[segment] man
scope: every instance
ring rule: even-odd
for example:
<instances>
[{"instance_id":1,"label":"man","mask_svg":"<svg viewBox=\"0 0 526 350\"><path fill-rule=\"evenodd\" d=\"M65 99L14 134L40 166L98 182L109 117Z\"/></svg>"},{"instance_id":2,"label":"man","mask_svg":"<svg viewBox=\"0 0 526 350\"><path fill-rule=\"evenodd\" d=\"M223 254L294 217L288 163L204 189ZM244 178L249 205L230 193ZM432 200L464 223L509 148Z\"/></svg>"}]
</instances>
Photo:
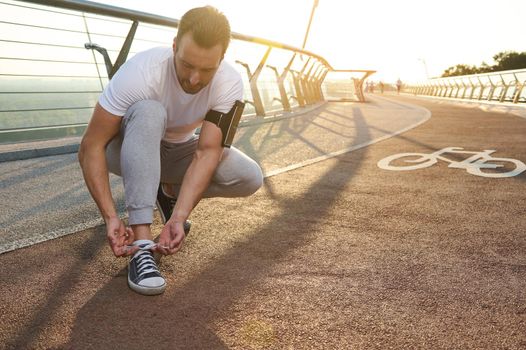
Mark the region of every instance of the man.
<instances>
[{"instance_id":1,"label":"man","mask_svg":"<svg viewBox=\"0 0 526 350\"><path fill-rule=\"evenodd\" d=\"M119 69L101 95L80 146L79 159L87 186L105 221L108 241L115 256L132 256L128 266L128 285L136 292L147 295L161 294L167 286L153 258L153 251L165 255L173 254L181 248L185 235L185 224L192 210L203 197L230 197L249 196L261 187L263 176L258 164L235 148L223 148L224 133L214 120L204 116L227 114L244 94L240 75L223 59L230 40L230 27L225 15L208 6L190 10L182 17L172 48L155 48L137 54ZM110 189L108 171L123 177L129 228L124 225L117 215ZM156 199L165 225L159 236L158 243L154 244L150 228ZM199 136L194 135L200 125L201 129Z\"/></svg>"}]
</instances>

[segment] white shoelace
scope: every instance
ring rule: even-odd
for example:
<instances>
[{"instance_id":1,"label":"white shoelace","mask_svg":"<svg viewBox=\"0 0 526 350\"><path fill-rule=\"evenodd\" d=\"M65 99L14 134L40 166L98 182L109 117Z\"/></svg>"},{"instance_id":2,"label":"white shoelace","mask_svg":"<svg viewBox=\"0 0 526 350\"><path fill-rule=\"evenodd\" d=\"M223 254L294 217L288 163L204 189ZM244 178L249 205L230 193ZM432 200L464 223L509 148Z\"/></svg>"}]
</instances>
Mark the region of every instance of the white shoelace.
<instances>
[{"instance_id":1,"label":"white shoelace","mask_svg":"<svg viewBox=\"0 0 526 350\"><path fill-rule=\"evenodd\" d=\"M160 273L155 263L155 261L151 253L145 253L141 252L152 248L147 249L153 244L151 244L145 247L141 247L138 255L133 258L136 259L138 273L138 277L142 277L144 275L148 273L153 272Z\"/></svg>"},{"instance_id":2,"label":"white shoelace","mask_svg":"<svg viewBox=\"0 0 526 350\"><path fill-rule=\"evenodd\" d=\"M152 250L158 246L158 243L152 243L147 245L143 247L140 247L139 245L139 250L142 251ZM135 247L135 245L127 245L127 249L131 249ZM165 248L169 248L170 247L164 246L161 247Z\"/></svg>"},{"instance_id":3,"label":"white shoelace","mask_svg":"<svg viewBox=\"0 0 526 350\"><path fill-rule=\"evenodd\" d=\"M144 251L151 250L157 247L158 244L153 242L149 244L142 247L140 245L138 246L140 251ZM130 249L135 247L135 245L128 245L129 250Z\"/></svg>"}]
</instances>

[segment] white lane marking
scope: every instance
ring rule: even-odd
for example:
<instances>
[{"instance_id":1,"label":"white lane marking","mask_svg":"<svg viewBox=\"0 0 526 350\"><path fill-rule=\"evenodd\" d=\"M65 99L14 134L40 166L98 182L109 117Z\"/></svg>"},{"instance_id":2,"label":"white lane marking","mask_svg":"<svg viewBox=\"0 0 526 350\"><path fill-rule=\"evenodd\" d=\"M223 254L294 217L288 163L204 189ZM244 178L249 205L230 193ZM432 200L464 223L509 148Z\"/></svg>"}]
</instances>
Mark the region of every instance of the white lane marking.
<instances>
[{"instance_id":1,"label":"white lane marking","mask_svg":"<svg viewBox=\"0 0 526 350\"><path fill-rule=\"evenodd\" d=\"M435 164L440 160L448 162L450 168L464 169L470 174L483 177L496 178L501 178L517 176L526 170L526 164L519 160L508 158L497 158L490 156L496 150L486 150L478 152L466 151L462 148L458 147L446 147L430 154L423 153L400 153L389 156L378 161L377 165L380 169L395 171L404 171L421 169L429 167ZM457 161L446 158L443 154L448 154L446 153L465 154L472 155L461 161ZM512 164L513 170L502 169L502 172L486 172L481 169L495 169L504 168L503 163Z\"/></svg>"},{"instance_id":2,"label":"white lane marking","mask_svg":"<svg viewBox=\"0 0 526 350\"><path fill-rule=\"evenodd\" d=\"M333 152L297 163L284 167L264 172L264 177L270 177L316 163L347 153L366 147L378 142L382 141L410 130L426 122L431 116L431 111L419 106L403 103L407 107L414 110L414 109L419 110L423 113L423 119L404 128L369 141L364 143L359 144L337 151Z\"/></svg>"},{"instance_id":3,"label":"white lane marking","mask_svg":"<svg viewBox=\"0 0 526 350\"><path fill-rule=\"evenodd\" d=\"M384 140L407 131L420 125L427 121L431 116L431 111L419 106L403 103L407 107L412 110L416 109L422 111L423 115L423 119L418 122L395 132L390 133L383 136L364 143L359 144L321 156L284 167L264 172L264 177L270 177L322 161L359 149ZM102 219L98 218L97 219L89 220L79 224L49 232L36 235L32 237L21 239L14 242L8 242L0 245L0 254L29 246L46 241L82 231L87 229L101 225L104 223Z\"/></svg>"}]
</instances>

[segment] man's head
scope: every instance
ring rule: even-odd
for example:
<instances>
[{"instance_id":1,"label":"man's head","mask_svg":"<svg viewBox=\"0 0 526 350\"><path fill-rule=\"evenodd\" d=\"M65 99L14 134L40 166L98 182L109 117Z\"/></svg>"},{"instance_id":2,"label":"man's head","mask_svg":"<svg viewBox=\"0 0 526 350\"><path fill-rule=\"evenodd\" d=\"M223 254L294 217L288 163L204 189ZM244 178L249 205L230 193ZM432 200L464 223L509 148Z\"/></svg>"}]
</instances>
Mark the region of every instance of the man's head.
<instances>
[{"instance_id":1,"label":"man's head","mask_svg":"<svg viewBox=\"0 0 526 350\"><path fill-rule=\"evenodd\" d=\"M191 9L183 16L179 24L177 35L174 41L174 58L177 77L184 91L191 94L197 93L211 81L220 64L229 45L231 32L229 23L226 17L216 9L209 6Z\"/></svg>"}]
</instances>

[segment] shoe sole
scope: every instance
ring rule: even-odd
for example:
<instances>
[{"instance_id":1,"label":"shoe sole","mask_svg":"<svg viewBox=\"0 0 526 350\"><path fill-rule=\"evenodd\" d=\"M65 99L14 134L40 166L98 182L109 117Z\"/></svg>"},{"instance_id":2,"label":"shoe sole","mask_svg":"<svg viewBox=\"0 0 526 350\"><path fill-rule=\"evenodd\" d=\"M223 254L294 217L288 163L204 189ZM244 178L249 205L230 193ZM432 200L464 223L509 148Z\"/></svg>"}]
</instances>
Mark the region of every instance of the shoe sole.
<instances>
[{"instance_id":1,"label":"shoe sole","mask_svg":"<svg viewBox=\"0 0 526 350\"><path fill-rule=\"evenodd\" d=\"M146 295L157 295L161 294L165 291L166 287L166 283L161 286L157 287L147 287L138 285L134 283L128 278L128 284L130 288L134 291L139 294Z\"/></svg>"}]
</instances>

